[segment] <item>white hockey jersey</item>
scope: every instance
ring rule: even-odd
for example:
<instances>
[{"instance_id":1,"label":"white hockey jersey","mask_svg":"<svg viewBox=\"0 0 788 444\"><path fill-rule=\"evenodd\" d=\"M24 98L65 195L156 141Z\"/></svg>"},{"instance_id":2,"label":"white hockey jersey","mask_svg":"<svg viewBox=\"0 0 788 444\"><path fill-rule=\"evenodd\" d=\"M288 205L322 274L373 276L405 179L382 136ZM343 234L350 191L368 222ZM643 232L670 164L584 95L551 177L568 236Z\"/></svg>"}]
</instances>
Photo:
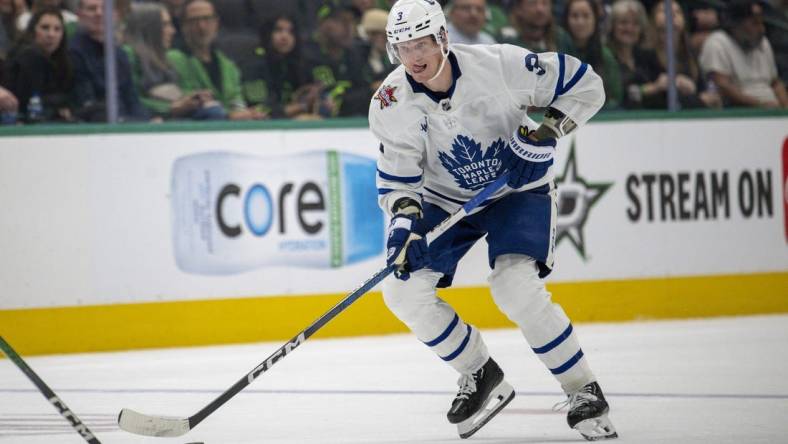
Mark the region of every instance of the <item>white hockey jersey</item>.
<instances>
[{"instance_id":1,"label":"white hockey jersey","mask_svg":"<svg viewBox=\"0 0 788 444\"><path fill-rule=\"evenodd\" d=\"M377 184L381 206L388 214L393 203L402 196L436 204L448 212L454 211L497 177L501 164L498 153L507 148L508 140L519 125L524 124L534 130L534 124L526 115L527 106L554 107L568 116L579 125L586 123L603 105L605 97L601 79L590 66L570 56L556 53L534 53L513 45L452 45L448 63L452 65L454 81L447 98L442 99L407 76L403 66L399 66L383 82L371 100L369 115L370 129L381 143L378 161ZM520 189L532 189L553 181L552 167L543 178ZM496 199L513 190L505 187L490 199Z\"/></svg>"}]
</instances>

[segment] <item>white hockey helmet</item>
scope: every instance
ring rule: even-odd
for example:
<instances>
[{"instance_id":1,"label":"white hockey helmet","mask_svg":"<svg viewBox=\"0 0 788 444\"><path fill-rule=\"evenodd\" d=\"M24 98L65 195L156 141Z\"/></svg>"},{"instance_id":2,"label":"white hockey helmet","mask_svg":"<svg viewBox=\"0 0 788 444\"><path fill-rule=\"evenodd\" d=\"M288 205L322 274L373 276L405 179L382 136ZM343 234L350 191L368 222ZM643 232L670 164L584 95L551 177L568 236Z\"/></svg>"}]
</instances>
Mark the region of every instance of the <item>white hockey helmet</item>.
<instances>
[{"instance_id":1,"label":"white hockey helmet","mask_svg":"<svg viewBox=\"0 0 788 444\"><path fill-rule=\"evenodd\" d=\"M427 36L433 36L436 42L440 44L445 43L448 47L448 39L446 35L446 20L440 4L437 0L398 0L392 7L389 13L386 28L388 54L392 63L400 63L395 44Z\"/></svg>"}]
</instances>

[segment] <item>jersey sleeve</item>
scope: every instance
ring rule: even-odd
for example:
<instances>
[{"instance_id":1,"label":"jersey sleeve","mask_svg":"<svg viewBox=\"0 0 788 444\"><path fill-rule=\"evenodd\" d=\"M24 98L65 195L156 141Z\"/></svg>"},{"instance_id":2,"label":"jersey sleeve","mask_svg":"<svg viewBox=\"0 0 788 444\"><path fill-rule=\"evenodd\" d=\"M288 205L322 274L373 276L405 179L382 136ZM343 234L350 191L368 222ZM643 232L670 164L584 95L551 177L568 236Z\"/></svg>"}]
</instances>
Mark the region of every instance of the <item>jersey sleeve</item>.
<instances>
[{"instance_id":1,"label":"jersey sleeve","mask_svg":"<svg viewBox=\"0 0 788 444\"><path fill-rule=\"evenodd\" d=\"M604 85L601 78L590 65L566 54L552 52L534 53L523 48L511 45L501 45L501 60L504 83L515 102L522 108L530 106L545 107L554 107L568 116L578 125L585 124L603 105L605 101Z\"/></svg>"},{"instance_id":2,"label":"jersey sleeve","mask_svg":"<svg viewBox=\"0 0 788 444\"><path fill-rule=\"evenodd\" d=\"M379 110L371 109L369 116L370 128L375 137L380 141L377 165L376 185L378 192L380 207L391 217L391 206L399 199L405 197L421 202L421 189L423 181L423 158L425 150L424 141L419 135L415 128L410 128L398 118L396 110ZM373 109L377 104L373 103Z\"/></svg>"}]
</instances>

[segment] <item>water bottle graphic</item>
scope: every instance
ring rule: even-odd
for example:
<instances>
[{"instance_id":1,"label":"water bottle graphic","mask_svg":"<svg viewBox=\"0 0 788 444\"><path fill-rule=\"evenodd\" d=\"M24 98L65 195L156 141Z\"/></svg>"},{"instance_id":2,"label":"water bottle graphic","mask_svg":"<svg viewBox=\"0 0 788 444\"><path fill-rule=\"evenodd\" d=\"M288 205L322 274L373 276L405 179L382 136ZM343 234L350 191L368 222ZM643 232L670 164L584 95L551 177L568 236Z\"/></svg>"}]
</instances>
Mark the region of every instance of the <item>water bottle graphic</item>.
<instances>
[{"instance_id":1,"label":"water bottle graphic","mask_svg":"<svg viewBox=\"0 0 788 444\"><path fill-rule=\"evenodd\" d=\"M287 266L321 268L339 267L374 257L383 252L384 217L377 205L377 191L375 186L376 164L373 159L331 150L278 157L263 157L223 152L211 152L184 156L174 162L172 170L172 213L174 249L177 266L184 272L209 275L225 275L239 273L265 266Z\"/></svg>"}]
</instances>

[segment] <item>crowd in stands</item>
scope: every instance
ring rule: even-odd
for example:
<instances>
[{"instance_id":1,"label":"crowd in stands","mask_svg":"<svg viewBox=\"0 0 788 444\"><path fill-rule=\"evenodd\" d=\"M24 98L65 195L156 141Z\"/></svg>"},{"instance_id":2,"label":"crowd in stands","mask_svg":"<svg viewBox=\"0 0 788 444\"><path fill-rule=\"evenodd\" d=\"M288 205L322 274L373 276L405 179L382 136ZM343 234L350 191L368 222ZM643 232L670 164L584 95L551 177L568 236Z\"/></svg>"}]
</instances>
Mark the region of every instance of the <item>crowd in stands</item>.
<instances>
[{"instance_id":1,"label":"crowd in stands","mask_svg":"<svg viewBox=\"0 0 788 444\"><path fill-rule=\"evenodd\" d=\"M385 30L387 11L394 0L114 0L115 51L120 121L207 120L317 119L341 116L365 116L371 96L394 66L387 56ZM579 57L603 77L607 98L605 109L666 109L669 85L665 1L672 10L675 84L681 109L736 107L787 108L788 100L784 83L788 73L788 0L452 0L443 2L447 16L449 41L454 44L515 44L536 52L557 51ZM0 124L45 122L105 122L104 0L0 0Z\"/></svg>"}]
</instances>

